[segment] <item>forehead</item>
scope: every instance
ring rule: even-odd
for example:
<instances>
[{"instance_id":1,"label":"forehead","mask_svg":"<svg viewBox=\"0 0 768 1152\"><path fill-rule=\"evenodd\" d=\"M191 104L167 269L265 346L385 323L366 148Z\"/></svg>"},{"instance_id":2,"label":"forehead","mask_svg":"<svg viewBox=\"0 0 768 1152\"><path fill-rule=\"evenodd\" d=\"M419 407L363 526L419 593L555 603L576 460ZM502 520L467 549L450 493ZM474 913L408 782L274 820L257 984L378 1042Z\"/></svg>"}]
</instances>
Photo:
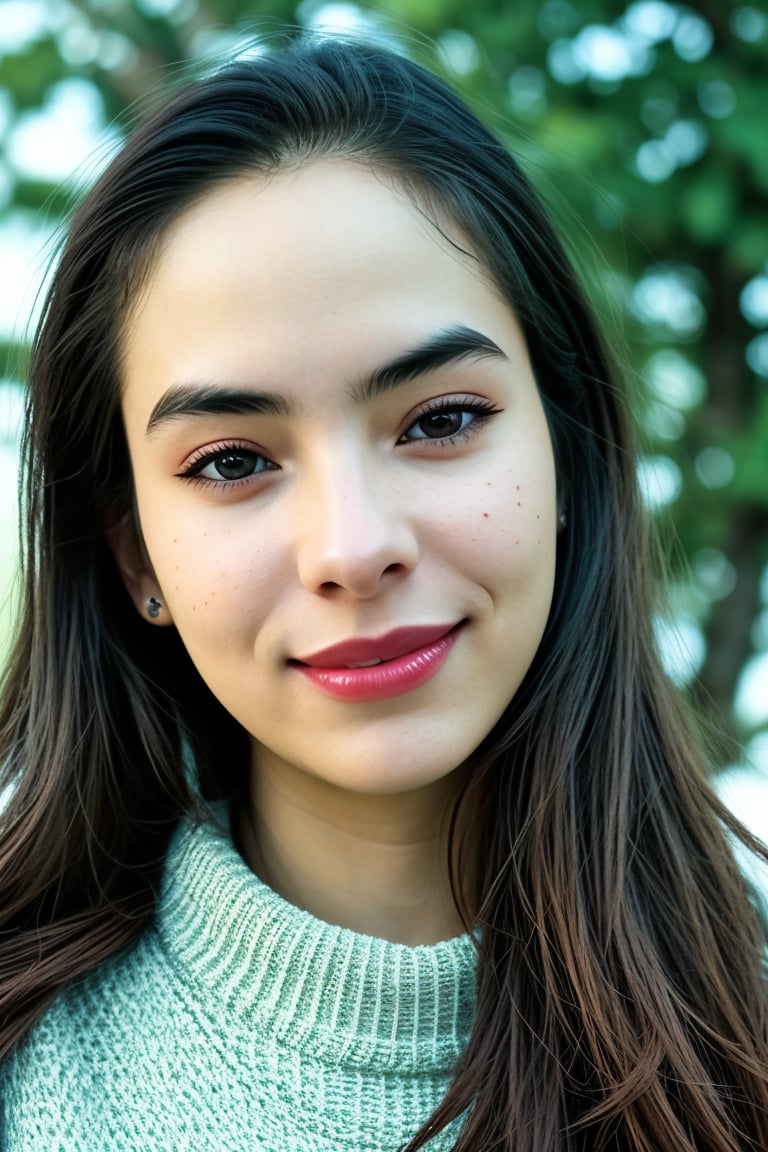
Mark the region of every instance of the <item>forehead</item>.
<instances>
[{"instance_id":1,"label":"forehead","mask_svg":"<svg viewBox=\"0 0 768 1152\"><path fill-rule=\"evenodd\" d=\"M148 284L149 291L172 279L184 279L190 285L198 282L203 266L221 275L229 267L233 275L258 252L258 261L250 262L250 276L267 267L271 278L279 277L281 268L300 262L313 277L308 286L322 289L321 267L331 280L356 266L374 279L384 256L396 252L404 272L427 255L434 261L439 255L488 280L488 272L459 227L439 206L401 185L393 175L345 158L321 158L298 167L265 174L244 174L213 187L169 225L162 237L152 259ZM293 287L299 292L302 281L295 277Z\"/></svg>"},{"instance_id":2,"label":"forehead","mask_svg":"<svg viewBox=\"0 0 768 1152\"><path fill-rule=\"evenodd\" d=\"M514 323L511 311L458 228L450 221L438 219L390 178L349 160L326 159L292 170L238 177L211 190L170 225L157 250L146 283L124 328L123 389L167 387L181 379L253 380L267 375L275 381L354 377L441 329L459 324L485 332L496 323L497 331Z\"/></svg>"}]
</instances>

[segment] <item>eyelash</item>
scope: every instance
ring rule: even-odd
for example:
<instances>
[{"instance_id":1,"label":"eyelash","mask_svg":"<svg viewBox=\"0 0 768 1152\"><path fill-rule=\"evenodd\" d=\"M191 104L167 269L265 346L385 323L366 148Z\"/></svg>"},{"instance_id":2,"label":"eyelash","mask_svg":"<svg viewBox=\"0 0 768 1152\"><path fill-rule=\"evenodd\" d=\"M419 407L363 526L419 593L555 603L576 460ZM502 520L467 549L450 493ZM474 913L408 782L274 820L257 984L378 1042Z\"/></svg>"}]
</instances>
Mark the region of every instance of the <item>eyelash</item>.
<instances>
[{"instance_id":1,"label":"eyelash","mask_svg":"<svg viewBox=\"0 0 768 1152\"><path fill-rule=\"evenodd\" d=\"M495 415L501 411L489 401L478 397L450 398L441 397L427 403L396 441L398 445L415 443L428 444L441 448L451 447L467 439L478 431ZM228 441L201 449L177 475L188 482L206 486L231 488L250 482L254 476L270 471L279 470L277 466L263 454L238 441ZM205 468L227 454L245 456L264 463L262 467L246 476L229 480L223 477L216 479L200 475ZM475 418L451 435L435 437L423 436L406 439L406 434L428 417L453 414L471 414Z\"/></svg>"},{"instance_id":2,"label":"eyelash","mask_svg":"<svg viewBox=\"0 0 768 1152\"><path fill-rule=\"evenodd\" d=\"M459 399L455 398L441 397L427 403L398 440L398 444L412 443L429 444L445 448L450 447L467 439L478 431L494 416L501 411L484 398L467 396ZM440 437L423 436L408 440L404 439L405 434L427 417L435 415L449 415L454 413L471 414L475 417L466 425L450 436Z\"/></svg>"},{"instance_id":3,"label":"eyelash","mask_svg":"<svg viewBox=\"0 0 768 1152\"><path fill-rule=\"evenodd\" d=\"M228 441L215 445L207 446L194 455L187 466L176 475L189 482L203 486L232 488L252 481L253 477L269 471L277 470L277 466L262 453L241 442L235 441ZM264 466L246 476L228 480L223 477L216 479L200 475L203 470L218 459L229 455L238 455L251 458L255 461L264 461Z\"/></svg>"}]
</instances>

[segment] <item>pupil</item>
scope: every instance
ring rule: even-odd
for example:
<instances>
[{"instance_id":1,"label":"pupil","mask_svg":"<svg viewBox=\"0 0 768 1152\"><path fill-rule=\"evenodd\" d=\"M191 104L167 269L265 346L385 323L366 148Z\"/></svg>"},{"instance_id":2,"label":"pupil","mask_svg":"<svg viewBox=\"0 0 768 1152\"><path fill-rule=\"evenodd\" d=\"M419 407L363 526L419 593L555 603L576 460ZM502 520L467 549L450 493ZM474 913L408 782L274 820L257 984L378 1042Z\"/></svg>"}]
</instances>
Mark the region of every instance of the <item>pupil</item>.
<instances>
[{"instance_id":1,"label":"pupil","mask_svg":"<svg viewBox=\"0 0 768 1152\"><path fill-rule=\"evenodd\" d=\"M462 413L457 411L450 412L440 412L425 416L420 421L421 429L427 437L436 438L453 435L460 430L462 421Z\"/></svg>"},{"instance_id":2,"label":"pupil","mask_svg":"<svg viewBox=\"0 0 768 1152\"><path fill-rule=\"evenodd\" d=\"M235 453L230 453L220 458L216 466L217 470L224 479L237 479L241 478L251 470L251 464L243 454Z\"/></svg>"}]
</instances>

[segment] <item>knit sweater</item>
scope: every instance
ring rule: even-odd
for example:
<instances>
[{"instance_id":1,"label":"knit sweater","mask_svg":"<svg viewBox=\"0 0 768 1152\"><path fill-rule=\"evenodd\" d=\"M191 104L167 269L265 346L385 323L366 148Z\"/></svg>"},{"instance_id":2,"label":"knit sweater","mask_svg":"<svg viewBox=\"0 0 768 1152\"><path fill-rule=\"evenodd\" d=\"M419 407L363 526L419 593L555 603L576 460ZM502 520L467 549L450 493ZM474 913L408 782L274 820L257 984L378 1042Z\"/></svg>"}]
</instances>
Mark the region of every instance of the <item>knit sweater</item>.
<instances>
[{"instance_id":1,"label":"knit sweater","mask_svg":"<svg viewBox=\"0 0 768 1152\"><path fill-rule=\"evenodd\" d=\"M287 903L249 871L227 835L210 823L196 828L182 823L171 844L155 919L136 944L63 991L2 1069L1 1148L9 1152L397 1152L444 1097L472 1022L476 968L472 938L461 937L431 946L407 947L329 925ZM434 1152L451 1149L459 1131L456 1124L429 1143Z\"/></svg>"}]
</instances>

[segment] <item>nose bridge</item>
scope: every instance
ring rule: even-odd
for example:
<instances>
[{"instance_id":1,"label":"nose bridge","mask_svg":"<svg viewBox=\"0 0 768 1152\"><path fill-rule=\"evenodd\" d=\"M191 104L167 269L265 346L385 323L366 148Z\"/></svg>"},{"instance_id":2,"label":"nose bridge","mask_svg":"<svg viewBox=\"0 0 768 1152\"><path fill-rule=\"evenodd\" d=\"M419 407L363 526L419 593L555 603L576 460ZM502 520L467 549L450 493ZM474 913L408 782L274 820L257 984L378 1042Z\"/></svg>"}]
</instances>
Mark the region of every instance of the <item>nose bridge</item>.
<instances>
[{"instance_id":1,"label":"nose bridge","mask_svg":"<svg viewBox=\"0 0 768 1152\"><path fill-rule=\"evenodd\" d=\"M300 529L297 560L301 582L314 591L338 585L361 598L375 595L382 576L388 570L412 568L417 559L416 542L402 500L371 453L353 440L316 456L300 483Z\"/></svg>"}]
</instances>

